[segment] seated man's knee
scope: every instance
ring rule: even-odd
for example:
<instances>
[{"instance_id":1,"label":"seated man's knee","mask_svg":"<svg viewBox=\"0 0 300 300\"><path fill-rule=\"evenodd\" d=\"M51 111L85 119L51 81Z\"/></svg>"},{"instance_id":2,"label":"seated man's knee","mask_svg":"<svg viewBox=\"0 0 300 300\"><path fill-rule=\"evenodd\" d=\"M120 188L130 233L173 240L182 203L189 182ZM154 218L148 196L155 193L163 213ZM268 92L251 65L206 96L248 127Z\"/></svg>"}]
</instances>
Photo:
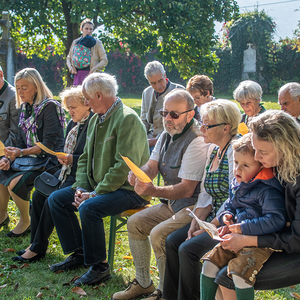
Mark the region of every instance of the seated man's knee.
<instances>
[{"instance_id":1,"label":"seated man's knee","mask_svg":"<svg viewBox=\"0 0 300 300\"><path fill-rule=\"evenodd\" d=\"M137 235L141 233L140 229L139 231L139 226L142 222L142 221L139 217L138 213L137 213L130 216L127 222L127 229L129 234Z\"/></svg>"}]
</instances>

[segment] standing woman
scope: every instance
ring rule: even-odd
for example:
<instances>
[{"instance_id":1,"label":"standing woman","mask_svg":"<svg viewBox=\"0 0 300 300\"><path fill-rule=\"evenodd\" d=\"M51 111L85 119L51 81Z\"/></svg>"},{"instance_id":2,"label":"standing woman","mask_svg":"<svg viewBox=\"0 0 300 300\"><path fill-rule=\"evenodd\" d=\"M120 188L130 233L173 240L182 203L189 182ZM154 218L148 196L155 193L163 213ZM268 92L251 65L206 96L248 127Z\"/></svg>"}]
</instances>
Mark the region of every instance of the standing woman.
<instances>
[{"instance_id":1,"label":"standing woman","mask_svg":"<svg viewBox=\"0 0 300 300\"><path fill-rule=\"evenodd\" d=\"M210 219L214 218L218 210L227 199L229 195L229 185L233 177L233 151L230 143L236 136L241 116L238 106L234 103L228 100L217 100L205 104L201 106L201 115L202 119L201 128L205 142L215 144L215 146L213 150L201 184L201 189L195 209L195 213L199 219L206 220L210 213ZM177 300L188 299L195 300L200 298L200 277L201 267L200 258L204 255L206 250L210 250L218 243L206 233L200 230L194 217L191 223L169 235L166 240L166 260L165 277L163 291L163 299L172 300L179 299ZM217 226L218 222L215 218L212 222Z\"/></svg>"},{"instance_id":2,"label":"standing woman","mask_svg":"<svg viewBox=\"0 0 300 300\"><path fill-rule=\"evenodd\" d=\"M274 252L257 275L253 274L256 278L254 289L262 290L282 288L300 283L299 275L300 271L300 151L300 127L296 120L288 114L282 111L270 110L252 120L250 124L250 129L253 133L252 138L252 143L255 150L255 159L259 161L265 168L273 167L277 174L278 178L285 188L285 205L287 213L286 225L280 232L267 235L257 236L250 236L232 233L227 236L229 239L222 243L222 248L236 252L242 248L254 246L260 248L269 247L275 250L282 250L282 252ZM233 282L227 275L227 267L223 267L215 281L221 288L223 299L228 300L232 300L236 299Z\"/></svg>"},{"instance_id":3,"label":"standing woman","mask_svg":"<svg viewBox=\"0 0 300 300\"><path fill-rule=\"evenodd\" d=\"M80 28L82 36L78 38L73 41L67 58L67 66L70 73L74 75L74 80L73 85L77 86L82 84L83 80L90 74L94 72L99 72L104 69L108 62L104 47L103 46L101 41L92 37L94 26L90 19L86 19L81 22Z\"/></svg>"},{"instance_id":4,"label":"standing woman","mask_svg":"<svg viewBox=\"0 0 300 300\"><path fill-rule=\"evenodd\" d=\"M77 86L63 91L60 95L64 108L69 112L71 119L67 127L66 139L65 140L64 152L68 154L67 156L59 156L59 162L63 165L61 171L60 169L53 175L60 180L59 189L72 185L75 181L78 160L83 151L86 140L86 134L89 121L93 114L88 106L85 105L85 99L83 95L81 86ZM48 198L35 190L32 197L31 226L31 244L26 250L22 250L17 253L19 256L12 258L16 261L27 262L34 262L44 257L48 246L48 239L52 232L54 227L48 203Z\"/></svg>"},{"instance_id":5,"label":"standing woman","mask_svg":"<svg viewBox=\"0 0 300 300\"><path fill-rule=\"evenodd\" d=\"M262 94L262 90L261 86L257 83L253 81L249 80L244 80L246 81L242 81L234 91L233 94L235 100L238 101L244 111L241 122L245 123L247 126L252 117L254 117L266 111L265 107L261 104Z\"/></svg>"},{"instance_id":6,"label":"standing woman","mask_svg":"<svg viewBox=\"0 0 300 300\"><path fill-rule=\"evenodd\" d=\"M19 209L20 215L20 220L16 227L5 236L10 237L15 237L23 235L30 230L29 204L30 196L30 192L33 187L35 177L42 173L42 170L22 171L13 171L15 158L25 157L32 162L31 165L41 160L45 161L44 169L56 165L58 161L56 157L46 153L34 143L39 142L54 151L63 151L64 137L65 115L60 103L52 99L53 95L43 81L38 71L32 68L25 68L17 73L15 77L16 97L17 108L20 108L17 143L17 147L8 147L4 149L5 156L0 161L0 227L9 225L9 218L7 212L8 202L11 197Z\"/></svg>"}]
</instances>

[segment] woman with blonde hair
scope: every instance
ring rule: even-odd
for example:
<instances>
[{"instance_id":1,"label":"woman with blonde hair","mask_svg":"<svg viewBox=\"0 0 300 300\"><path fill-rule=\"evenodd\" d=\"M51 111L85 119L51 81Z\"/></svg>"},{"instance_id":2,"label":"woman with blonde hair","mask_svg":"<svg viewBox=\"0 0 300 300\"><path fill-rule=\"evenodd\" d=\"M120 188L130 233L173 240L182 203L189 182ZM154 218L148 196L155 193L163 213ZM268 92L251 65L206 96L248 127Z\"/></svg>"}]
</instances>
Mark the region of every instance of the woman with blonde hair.
<instances>
[{"instance_id":1,"label":"woman with blonde hair","mask_svg":"<svg viewBox=\"0 0 300 300\"><path fill-rule=\"evenodd\" d=\"M218 211L229 196L229 185L233 177L233 153L231 145L231 141L237 136L238 128L241 118L240 110L234 102L228 100L218 99L204 104L203 104L200 111L202 120L200 129L206 143L211 143L210 152L211 153L207 160L207 167L201 183L201 190L194 211L199 219L211 221L213 224L218 225L218 221L215 217ZM199 299L200 293L200 279L201 267L200 258L217 244L208 234L200 230L199 226L194 218L191 223L169 235L166 240L166 262L165 277L163 291L163 299L190 299L194 300Z\"/></svg>"},{"instance_id":2,"label":"woman with blonde hair","mask_svg":"<svg viewBox=\"0 0 300 300\"><path fill-rule=\"evenodd\" d=\"M300 283L299 277L300 267L300 222L299 222L300 210L300 127L293 117L282 111L278 111L270 110L252 120L249 127L252 132L252 143L255 150L255 159L259 161L265 168L273 167L279 180L285 188L285 206L287 214L286 225L280 232L259 236L250 236L231 233L227 236L228 239L222 243L222 248L236 252L242 248L252 246L262 248L268 247L281 252L274 252L257 275L253 273L256 278L254 288L259 290L274 289L285 287ZM227 275L227 267L224 267L218 275L215 282L220 286L222 293L224 299L232 300L236 299L233 283Z\"/></svg>"},{"instance_id":3,"label":"woman with blonde hair","mask_svg":"<svg viewBox=\"0 0 300 300\"><path fill-rule=\"evenodd\" d=\"M0 161L0 227L7 226L10 220L7 212L8 202L11 197L17 206L20 212L20 220L16 227L5 236L10 237L15 237L23 235L30 230L29 204L30 194L35 177L43 172L41 171L57 164L57 157L44 152L35 144L39 142L54 151L63 151L63 131L65 124L65 115L60 103L52 99L52 94L43 81L38 71L32 68L25 68L17 73L15 77L16 97L17 107L20 107L18 130L17 147L7 147L3 150L5 155Z\"/></svg>"},{"instance_id":4,"label":"woman with blonde hair","mask_svg":"<svg viewBox=\"0 0 300 300\"><path fill-rule=\"evenodd\" d=\"M59 189L72 185L75 181L78 160L84 149L88 124L93 114L88 106L85 105L85 98L82 93L82 87L80 86L65 89L60 95L63 107L69 112L71 119L67 127L64 151L67 155L58 157L62 168L52 175L59 180ZM54 227L48 203L48 198L43 194L43 190L39 191L38 189L37 182L35 182L36 189L32 196L31 229L31 245L25 250L17 251L18 256L11 258L16 261L27 262L34 262L44 257L48 246L48 240L52 232Z\"/></svg>"},{"instance_id":5,"label":"woman with blonde hair","mask_svg":"<svg viewBox=\"0 0 300 300\"><path fill-rule=\"evenodd\" d=\"M104 69L108 62L104 47L103 46L101 41L92 37L92 33L94 28L93 22L89 19L84 19L81 23L80 28L82 36L74 40L71 45L67 59L67 66L71 74L74 75L74 79L73 86L81 85L86 76L94 72L99 72Z\"/></svg>"}]
</instances>

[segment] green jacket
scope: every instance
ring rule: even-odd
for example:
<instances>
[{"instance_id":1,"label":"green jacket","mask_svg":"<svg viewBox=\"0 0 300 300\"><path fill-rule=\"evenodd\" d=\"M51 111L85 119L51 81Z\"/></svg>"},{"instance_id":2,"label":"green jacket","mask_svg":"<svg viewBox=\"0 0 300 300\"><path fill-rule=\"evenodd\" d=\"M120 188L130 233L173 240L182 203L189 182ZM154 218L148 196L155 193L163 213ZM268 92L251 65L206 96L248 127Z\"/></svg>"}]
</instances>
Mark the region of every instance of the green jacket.
<instances>
[{"instance_id":1,"label":"green jacket","mask_svg":"<svg viewBox=\"0 0 300 300\"><path fill-rule=\"evenodd\" d=\"M127 176L129 171L128 167L119 154L127 157L131 160L138 166L144 165L149 160L149 149L145 127L135 112L120 101L107 115L103 123L99 123L99 118L97 114L92 117L89 123L87 134L87 138L83 154L79 158L76 176L76 181L71 188L81 187L90 192L94 191L98 194L103 194L115 191L120 188L130 190L134 190L127 180Z\"/></svg>"}]
</instances>

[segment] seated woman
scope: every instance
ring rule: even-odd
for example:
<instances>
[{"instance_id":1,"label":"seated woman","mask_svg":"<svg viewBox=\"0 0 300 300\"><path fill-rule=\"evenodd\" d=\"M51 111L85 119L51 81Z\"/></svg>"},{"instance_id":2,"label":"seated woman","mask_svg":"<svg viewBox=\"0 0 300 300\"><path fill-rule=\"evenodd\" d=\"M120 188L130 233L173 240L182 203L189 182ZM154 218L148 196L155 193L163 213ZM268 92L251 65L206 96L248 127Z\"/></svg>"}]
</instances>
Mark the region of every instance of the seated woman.
<instances>
[{"instance_id":1,"label":"seated woman","mask_svg":"<svg viewBox=\"0 0 300 300\"><path fill-rule=\"evenodd\" d=\"M84 19L81 24L80 28L82 36L78 38L73 41L68 54L67 59L67 66L70 73L74 75L74 79L73 86L81 85L86 76L94 72L99 72L104 69L108 62L104 47L103 46L101 41L92 37L92 33L94 28L93 22L89 19Z\"/></svg>"},{"instance_id":2,"label":"seated woman","mask_svg":"<svg viewBox=\"0 0 300 300\"><path fill-rule=\"evenodd\" d=\"M212 95L213 95L213 83L208 76L204 75L194 75L188 82L186 88L187 90L192 96L196 105L195 108L195 114L194 118L199 121L201 121L200 118L200 109L201 105L211 101L215 99Z\"/></svg>"},{"instance_id":3,"label":"seated woman","mask_svg":"<svg viewBox=\"0 0 300 300\"><path fill-rule=\"evenodd\" d=\"M265 168L273 168L277 173L278 178L285 188L285 206L287 213L286 225L280 232L261 236L250 236L232 233L227 236L228 240L222 243L222 248L236 252L242 248L252 246L262 248L268 247L277 250L282 250L282 252L274 252L257 275L254 269L252 277L256 277L254 288L260 290L283 288L289 286L300 283L299 275L300 269L300 225L299 221L300 207L300 127L293 117L282 111L268 111L252 120L249 127L253 134L252 143L255 150L255 159L259 161ZM221 288L223 299L232 300L236 299L233 282L227 275L227 267L224 267L219 273L215 281ZM244 296L243 300L254 299L250 297Z\"/></svg>"},{"instance_id":4,"label":"seated woman","mask_svg":"<svg viewBox=\"0 0 300 300\"><path fill-rule=\"evenodd\" d=\"M20 220L16 227L5 236L10 237L15 237L23 235L30 230L29 204L30 192L33 187L34 179L43 172L41 169L28 171L14 171L14 159L24 156L33 163L45 159L45 164L44 168L48 168L57 164L57 158L41 150L35 143L40 142L47 147L54 151L62 151L63 148L64 136L63 130L65 125L65 117L64 112L59 102L53 100L53 95L43 81L38 71L32 68L25 68L17 73L15 77L16 97L17 108L20 107L17 143L17 147L8 147L4 149L5 156L0 161L0 192L1 196L0 201L0 227L7 225L10 221L7 212L8 202L11 197L17 206L20 212Z\"/></svg>"},{"instance_id":5,"label":"seated woman","mask_svg":"<svg viewBox=\"0 0 300 300\"><path fill-rule=\"evenodd\" d=\"M59 170L53 175L60 180L61 180L60 189L71 185L75 182L75 178L78 160L83 151L85 145L87 128L90 119L93 114L88 106L85 105L85 99L82 93L81 85L63 91L60 95L64 108L68 111L72 119L69 123L67 129L64 152L69 154L66 156L59 156L59 162L63 165L61 170ZM31 228L31 245L25 250L18 251L19 256L13 257L13 260L24 262L34 262L45 256L48 244L48 240L53 230L54 226L48 204L47 198L35 190L32 197Z\"/></svg>"},{"instance_id":6,"label":"seated woman","mask_svg":"<svg viewBox=\"0 0 300 300\"><path fill-rule=\"evenodd\" d=\"M245 123L248 127L248 123L251 118L266 111L265 107L261 104L262 94L263 94L261 86L257 83L253 81L249 80L245 80L240 83L233 93L234 99L239 102L241 106L244 111L241 122Z\"/></svg>"},{"instance_id":7,"label":"seated woman","mask_svg":"<svg viewBox=\"0 0 300 300\"><path fill-rule=\"evenodd\" d=\"M236 137L241 116L238 106L233 102L226 100L217 100L201 105L201 112L202 122L201 130L206 143L212 143L216 145L213 150L208 164L207 171L203 178L197 204L195 206L195 213L199 219L205 220L210 213L210 221L228 197L229 193L229 184L233 177L233 152L230 142ZM202 233L195 219L191 223L169 235L166 240L166 261L165 278L163 290L163 299L199 299L200 291L200 279L201 267L200 258L218 243L209 237L207 233ZM211 222L218 226L217 220L215 219ZM210 238L207 243L206 235ZM205 239L206 243L201 242Z\"/></svg>"}]
</instances>

